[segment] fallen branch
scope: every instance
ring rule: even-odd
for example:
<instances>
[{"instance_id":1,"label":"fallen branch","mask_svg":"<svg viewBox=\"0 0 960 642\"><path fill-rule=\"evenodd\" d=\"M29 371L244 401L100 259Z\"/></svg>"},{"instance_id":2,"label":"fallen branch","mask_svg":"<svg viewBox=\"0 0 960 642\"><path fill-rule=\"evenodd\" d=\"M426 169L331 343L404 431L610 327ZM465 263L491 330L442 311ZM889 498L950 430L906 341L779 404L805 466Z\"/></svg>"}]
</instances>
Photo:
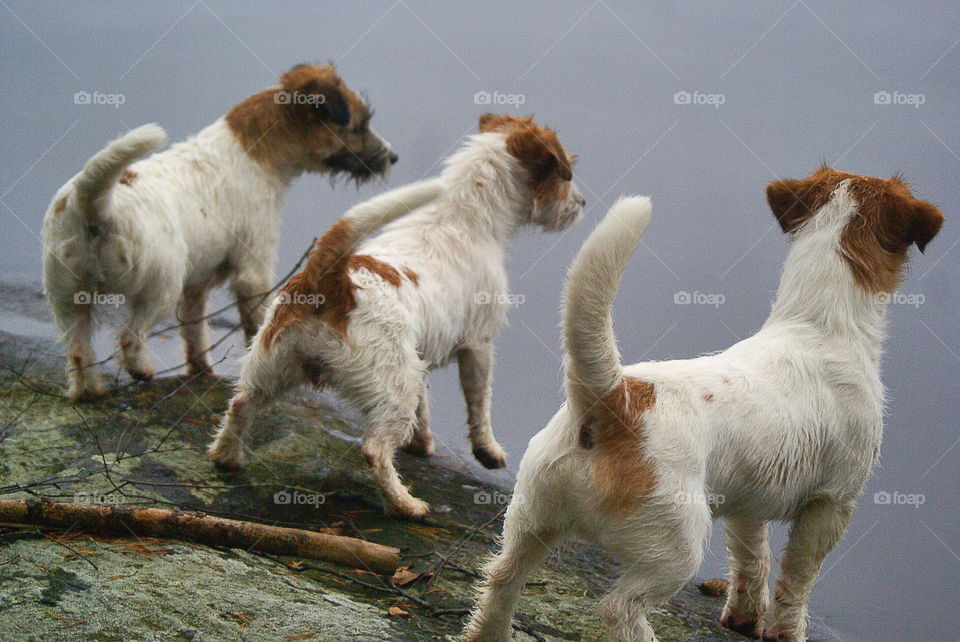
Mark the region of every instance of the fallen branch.
<instances>
[{"instance_id":1,"label":"fallen branch","mask_svg":"<svg viewBox=\"0 0 960 642\"><path fill-rule=\"evenodd\" d=\"M355 538L215 517L198 512L185 512L166 509L58 502L42 499L0 500L0 522L70 530L77 530L125 535L130 534L179 539L283 555L318 559L389 576L394 574L399 562L399 549L369 542Z\"/></svg>"}]
</instances>

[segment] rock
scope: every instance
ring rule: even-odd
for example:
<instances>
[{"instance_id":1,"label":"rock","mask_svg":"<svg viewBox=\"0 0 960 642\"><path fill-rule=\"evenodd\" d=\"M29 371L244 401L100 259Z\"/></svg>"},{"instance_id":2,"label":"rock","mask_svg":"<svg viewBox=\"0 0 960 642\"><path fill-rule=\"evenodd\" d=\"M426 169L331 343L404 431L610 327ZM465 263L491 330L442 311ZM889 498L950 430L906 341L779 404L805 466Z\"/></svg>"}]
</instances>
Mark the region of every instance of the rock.
<instances>
[{"instance_id":1,"label":"rock","mask_svg":"<svg viewBox=\"0 0 960 642\"><path fill-rule=\"evenodd\" d=\"M204 449L230 394L230 381L213 378L190 382L174 376L142 384L123 383L102 402L74 407L59 395L62 383L60 350L47 341L0 333L0 494L5 498L27 497L25 490L63 500L170 506L238 518L341 533L401 548L404 571L396 580L327 564L148 538L110 539L77 532L41 534L28 528L4 527L0 532L0 640L214 640L434 640L458 634L481 560L496 548L501 506L475 501L476 492L506 492L484 480L446 466L440 457L429 461L399 453L397 466L407 483L436 509L424 523L387 518L358 446L361 433L354 418L323 404L313 407L283 402L259 419L251 437L250 465L236 473L220 473L205 458ZM536 574L520 601L517 619L549 640L595 640L603 637L598 602L616 576L616 568L604 557L577 544L550 558ZM691 584L650 618L661 641L745 639L719 626L719 601L702 596ZM429 576L446 557L450 560L436 576Z\"/></svg>"}]
</instances>

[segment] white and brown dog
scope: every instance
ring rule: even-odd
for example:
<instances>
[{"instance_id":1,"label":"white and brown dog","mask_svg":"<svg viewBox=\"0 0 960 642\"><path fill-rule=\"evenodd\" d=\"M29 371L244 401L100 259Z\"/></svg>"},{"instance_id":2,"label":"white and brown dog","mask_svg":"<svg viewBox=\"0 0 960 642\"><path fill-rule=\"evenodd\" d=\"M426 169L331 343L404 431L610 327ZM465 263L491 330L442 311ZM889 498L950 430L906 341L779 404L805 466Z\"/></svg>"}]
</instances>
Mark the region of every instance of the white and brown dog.
<instances>
[{"instance_id":1,"label":"white and brown dog","mask_svg":"<svg viewBox=\"0 0 960 642\"><path fill-rule=\"evenodd\" d=\"M243 364L237 391L209 454L223 468L243 465L242 435L262 408L291 387L306 383L333 386L366 417L369 427L362 449L390 510L414 518L428 513L428 504L412 496L401 483L393 463L395 449L406 444L414 452L427 456L433 453L425 379L427 371L457 358L468 414L469 434L474 455L486 468L504 467L507 456L493 435L490 412L493 342L505 320L507 306L500 294L508 292L504 252L518 228L532 223L551 231L562 230L580 218L583 200L572 179L572 163L553 131L539 126L530 119L486 114L480 118L479 133L449 159L440 178L393 191L355 208L320 239L303 272L292 278L273 299L264 324ZM377 226L440 194L439 198L389 225L383 232L354 251L354 246Z\"/></svg>"},{"instance_id":2,"label":"white and brown dog","mask_svg":"<svg viewBox=\"0 0 960 642\"><path fill-rule=\"evenodd\" d=\"M102 294L121 295L131 312L120 337L124 368L136 379L148 380L155 372L144 346L149 328L175 312L182 323L189 374L208 371L208 340L204 309L209 290L230 279L248 341L255 333L263 317L262 298L272 286L283 197L293 178L304 172L343 173L359 181L384 173L398 158L389 145L370 128L371 111L364 101L343 83L332 66L297 66L282 75L280 84L251 96L192 138L139 162L133 162L163 146L166 134L157 125L143 125L111 143L55 194L44 220L44 282L55 319L68 352L69 396L76 401L101 397L105 388L91 365L95 359L91 345L93 306Z\"/></svg>"},{"instance_id":3,"label":"white and brown dog","mask_svg":"<svg viewBox=\"0 0 960 642\"><path fill-rule=\"evenodd\" d=\"M805 640L806 604L824 558L842 536L880 448L884 398L878 369L886 308L882 294L895 290L911 243L922 249L938 232L944 217L934 205L915 199L904 182L859 176L822 168L805 180L779 180L766 187L769 204L792 243L771 315L758 333L717 354L690 360L621 365L612 326L611 306L625 266L649 221L652 206L647 198L626 198L615 205L588 239L571 269L565 293L566 404L531 442L521 464L513 500L506 512L502 551L487 564L476 607L464 633L469 641L509 640L512 614L527 577L552 548L574 535L595 543L623 561L624 573L602 605L610 640L645 641L656 640L645 614L677 592L699 567L712 518L725 517L732 579L721 623L748 635L790 641ZM767 578L770 566L767 521L793 522L772 601L768 606Z\"/></svg>"}]
</instances>

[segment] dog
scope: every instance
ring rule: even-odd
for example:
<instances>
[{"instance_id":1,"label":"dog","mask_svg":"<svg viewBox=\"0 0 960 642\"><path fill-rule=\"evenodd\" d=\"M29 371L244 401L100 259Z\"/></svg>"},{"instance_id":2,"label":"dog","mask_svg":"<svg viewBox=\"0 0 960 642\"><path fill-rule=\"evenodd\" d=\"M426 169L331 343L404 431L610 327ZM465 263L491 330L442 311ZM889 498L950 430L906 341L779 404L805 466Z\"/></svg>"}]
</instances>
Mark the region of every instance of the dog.
<instances>
[{"instance_id":1,"label":"dog","mask_svg":"<svg viewBox=\"0 0 960 642\"><path fill-rule=\"evenodd\" d=\"M207 326L204 311L208 291L229 280L236 298L244 333L249 342L263 319L265 295L272 287L284 194L293 179L305 171L347 176L360 182L385 173L399 156L370 126L371 111L366 103L343 83L332 66L297 65L281 76L280 84L250 96L192 138L137 163L133 162L165 145L165 131L153 124L132 130L89 159L82 171L57 191L44 217L44 285L67 355L68 396L75 401L91 400L104 395L105 387L91 367L95 360L90 337L94 326L93 303L106 297L128 304L129 316L119 337L123 366L134 379L148 380L156 373L144 346L149 329L175 312L181 324L189 376L209 371Z\"/></svg>"},{"instance_id":2,"label":"dog","mask_svg":"<svg viewBox=\"0 0 960 642\"><path fill-rule=\"evenodd\" d=\"M242 436L259 410L294 385L333 386L364 415L369 427L362 450L390 512L413 518L425 516L430 506L403 487L392 462L396 448L406 445L411 452L427 457L433 453L425 379L427 372L456 358L467 407L469 434L474 455L488 469L506 465L506 454L494 437L490 415L493 342L506 318L507 277L504 266L506 247L519 228L530 223L552 232L567 228L582 216L583 199L572 178L572 162L554 132L526 118L486 114L479 119L479 132L449 159L439 179L441 195L418 210L399 218L354 252L354 245L377 225L405 213L401 207L386 215L378 202L344 218L321 238L302 272L291 279L273 299L264 324L243 363L238 389L208 454L219 467L237 467L243 464ZM398 195L408 200L433 184L409 186L413 193Z\"/></svg>"},{"instance_id":3,"label":"dog","mask_svg":"<svg viewBox=\"0 0 960 642\"><path fill-rule=\"evenodd\" d=\"M656 640L645 614L674 595L698 569L713 517L725 517L732 576L721 623L746 635L772 640L805 640L806 606L823 559L842 536L880 449L884 400L878 365L884 332L885 296L896 289L911 243L922 251L939 230L944 216L934 205L914 198L905 182L848 174L823 167L806 179L774 181L765 189L769 205L791 243L771 315L758 333L719 353L694 359L621 365L610 312L625 265L648 224L652 208L648 198L628 198L616 203L590 236L572 266L565 289L566 404L532 440L522 460L512 501L506 512L501 551L486 565L473 612L463 634L468 641L509 640L512 614L527 577L552 549L575 535L601 547L622 561L624 572L601 606L610 640ZM793 523L772 600L768 605L767 576L771 565L766 523L776 520Z\"/></svg>"}]
</instances>

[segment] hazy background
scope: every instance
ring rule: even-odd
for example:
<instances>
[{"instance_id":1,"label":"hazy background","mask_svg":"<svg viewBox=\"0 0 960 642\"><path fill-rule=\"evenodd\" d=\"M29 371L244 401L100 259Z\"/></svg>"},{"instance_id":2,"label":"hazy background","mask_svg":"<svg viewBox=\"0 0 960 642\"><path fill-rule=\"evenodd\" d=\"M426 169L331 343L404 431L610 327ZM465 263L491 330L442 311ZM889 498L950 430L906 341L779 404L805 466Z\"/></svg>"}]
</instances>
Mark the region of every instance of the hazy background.
<instances>
[{"instance_id":1,"label":"hazy background","mask_svg":"<svg viewBox=\"0 0 960 642\"><path fill-rule=\"evenodd\" d=\"M428 3L419 1L227 5L213 1L152 3L3 2L0 113L0 278L30 282L40 279L40 220L53 192L111 138L139 124L158 121L176 141L196 132L297 62L335 60L348 85L366 92L376 110L373 124L401 153L389 183L395 186L438 172L438 162L475 129L477 116L487 110L531 113L558 130L567 150L580 155L575 177L589 205L584 223L559 236L523 231L516 240L510 270L513 293L523 296L498 344L493 413L498 436L511 455L510 468L496 478L508 483L529 438L547 421L561 401L558 297L567 263L608 205L621 193L651 194L655 219L629 267L616 308L617 330L625 361L678 358L721 349L759 328L769 310L786 247L763 198L763 187L774 178L806 176L822 160L850 172L887 176L903 170L918 196L940 205L949 220L925 256L915 255L903 298L892 305L884 376L890 407L881 461L846 537L828 559L811 605L811 615L841 640L957 639L960 635L960 559L958 434L960 334L958 323L960 96L960 6L955 2L850 3L845 9L820 0L789 2L672 2ZM305 175L288 194L278 274L286 273L310 241L352 203L383 190L382 184L331 191L326 180ZM465 417L454 368L430 377L440 461L472 468L465 438ZM153 340L162 366L178 364L179 338ZM717 575L724 568L718 527L701 576ZM47 336L53 329L6 315L3 329ZM922 506L875 503L877 492L922 495ZM77 91L112 95L111 104L75 104ZM488 92L497 105L477 104L476 92ZM676 304L684 292L709 303ZM218 371L231 372L236 347ZM102 357L114 340L98 341Z\"/></svg>"}]
</instances>

